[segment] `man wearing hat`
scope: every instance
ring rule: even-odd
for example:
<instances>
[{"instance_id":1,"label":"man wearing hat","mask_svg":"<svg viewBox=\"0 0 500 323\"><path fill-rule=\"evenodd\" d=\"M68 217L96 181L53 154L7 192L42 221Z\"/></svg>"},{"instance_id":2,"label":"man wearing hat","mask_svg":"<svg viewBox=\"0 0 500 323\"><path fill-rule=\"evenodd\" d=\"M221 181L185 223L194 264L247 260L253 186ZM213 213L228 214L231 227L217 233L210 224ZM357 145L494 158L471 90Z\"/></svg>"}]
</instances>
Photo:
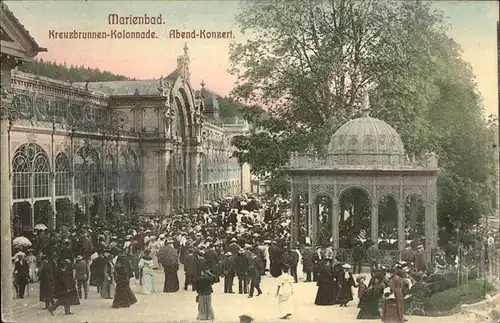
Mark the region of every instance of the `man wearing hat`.
<instances>
[{"instance_id":1,"label":"man wearing hat","mask_svg":"<svg viewBox=\"0 0 500 323\"><path fill-rule=\"evenodd\" d=\"M77 282L77 289L80 300L82 297L82 288L83 288L85 300L88 296L88 280L90 276L89 268L83 256L79 255L76 257L75 272L75 278Z\"/></svg>"},{"instance_id":2,"label":"man wearing hat","mask_svg":"<svg viewBox=\"0 0 500 323\"><path fill-rule=\"evenodd\" d=\"M250 265L248 257L245 254L245 249L240 249L234 260L234 270L238 278L239 290L239 294L248 294L247 278Z\"/></svg>"},{"instance_id":3,"label":"man wearing hat","mask_svg":"<svg viewBox=\"0 0 500 323\"><path fill-rule=\"evenodd\" d=\"M225 253L225 254L221 264L222 273L224 277L224 293L234 293L233 290L233 286L235 274L234 269L234 258L231 252L229 251Z\"/></svg>"},{"instance_id":4,"label":"man wearing hat","mask_svg":"<svg viewBox=\"0 0 500 323\"><path fill-rule=\"evenodd\" d=\"M185 259L184 265L185 277L185 281L184 290L187 290L188 285L192 284L192 289L194 292L195 288L195 283L198 278L199 274L199 262L196 256L193 255L193 251L192 249L188 249L187 255Z\"/></svg>"},{"instance_id":5,"label":"man wearing hat","mask_svg":"<svg viewBox=\"0 0 500 323\"><path fill-rule=\"evenodd\" d=\"M237 239L232 237L231 242L228 247L228 251L230 251L233 255L237 255L239 251L241 248L237 243Z\"/></svg>"}]
</instances>

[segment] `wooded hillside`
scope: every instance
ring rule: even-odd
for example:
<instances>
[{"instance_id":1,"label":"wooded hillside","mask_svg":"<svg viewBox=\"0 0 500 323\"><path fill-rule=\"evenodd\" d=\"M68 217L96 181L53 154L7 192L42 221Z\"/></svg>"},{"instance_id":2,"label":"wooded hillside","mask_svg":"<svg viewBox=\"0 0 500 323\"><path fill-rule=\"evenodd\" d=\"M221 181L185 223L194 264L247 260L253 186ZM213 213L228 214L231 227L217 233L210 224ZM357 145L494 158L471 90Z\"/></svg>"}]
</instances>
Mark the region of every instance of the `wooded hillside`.
<instances>
[{"instance_id":1,"label":"wooded hillside","mask_svg":"<svg viewBox=\"0 0 500 323\"><path fill-rule=\"evenodd\" d=\"M78 82L88 82L86 81L95 82L111 81L122 80L134 80L122 75L117 75L107 71L101 71L98 69L93 69L88 67L71 65L67 67L66 63L60 64L54 62L46 61L39 59L31 63L22 64L19 68L20 71L39 75L61 81Z\"/></svg>"}]
</instances>

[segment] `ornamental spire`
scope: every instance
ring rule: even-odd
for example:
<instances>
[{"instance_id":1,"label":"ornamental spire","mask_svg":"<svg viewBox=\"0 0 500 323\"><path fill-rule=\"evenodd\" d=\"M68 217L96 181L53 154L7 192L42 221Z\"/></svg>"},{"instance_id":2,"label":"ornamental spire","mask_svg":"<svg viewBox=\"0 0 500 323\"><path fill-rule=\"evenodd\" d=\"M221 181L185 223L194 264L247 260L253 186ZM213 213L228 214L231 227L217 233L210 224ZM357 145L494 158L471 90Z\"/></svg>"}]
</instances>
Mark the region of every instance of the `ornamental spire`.
<instances>
[{"instance_id":1,"label":"ornamental spire","mask_svg":"<svg viewBox=\"0 0 500 323\"><path fill-rule=\"evenodd\" d=\"M370 108L369 105L370 105L368 89L366 86L363 90L362 99L362 106L361 110L363 118L364 117L369 117Z\"/></svg>"}]
</instances>

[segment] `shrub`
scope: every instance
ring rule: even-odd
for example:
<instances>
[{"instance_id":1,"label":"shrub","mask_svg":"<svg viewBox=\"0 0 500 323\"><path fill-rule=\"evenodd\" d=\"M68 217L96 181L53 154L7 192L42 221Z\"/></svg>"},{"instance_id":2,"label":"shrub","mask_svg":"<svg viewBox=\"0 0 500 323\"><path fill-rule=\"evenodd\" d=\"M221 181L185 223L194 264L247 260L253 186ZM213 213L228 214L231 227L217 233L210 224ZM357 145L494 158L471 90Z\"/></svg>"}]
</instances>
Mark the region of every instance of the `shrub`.
<instances>
[{"instance_id":1,"label":"shrub","mask_svg":"<svg viewBox=\"0 0 500 323\"><path fill-rule=\"evenodd\" d=\"M485 292L484 289L484 282L481 280L469 280L467 287L465 284L457 288L457 287L450 288L440 292L435 293L426 300L425 308L426 312L431 312L448 311L462 304L468 304L480 301L484 299ZM486 287L486 293L494 291L494 286L487 282Z\"/></svg>"}]
</instances>

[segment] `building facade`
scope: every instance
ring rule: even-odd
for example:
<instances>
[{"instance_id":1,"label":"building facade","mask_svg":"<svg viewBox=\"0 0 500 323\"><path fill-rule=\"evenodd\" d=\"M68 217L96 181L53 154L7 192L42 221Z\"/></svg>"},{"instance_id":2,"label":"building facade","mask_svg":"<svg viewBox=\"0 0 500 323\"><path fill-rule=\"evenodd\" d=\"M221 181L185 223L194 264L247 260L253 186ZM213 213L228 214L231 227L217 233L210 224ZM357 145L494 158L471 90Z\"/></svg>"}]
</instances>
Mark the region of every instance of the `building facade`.
<instances>
[{"instance_id":1,"label":"building facade","mask_svg":"<svg viewBox=\"0 0 500 323\"><path fill-rule=\"evenodd\" d=\"M14 65L2 64L2 94L11 104L7 134L8 150L9 164L7 169L11 188L11 213L26 230L41 222L53 227L65 221L64 217L73 215L75 204L86 214L92 216L103 215L111 210L143 214L169 214L178 210L194 209L209 200L242 193L250 189L250 169L232 157L231 137L248 131L248 124L239 121L226 124L220 119L217 96L202 85L195 91L190 81L188 48L185 46L183 55L179 56L176 69L166 77L152 80L74 83L58 81L41 76L17 71ZM2 19L2 42L21 43L20 36L28 33L10 11ZM9 9L2 3L2 15Z\"/></svg>"}]
</instances>

